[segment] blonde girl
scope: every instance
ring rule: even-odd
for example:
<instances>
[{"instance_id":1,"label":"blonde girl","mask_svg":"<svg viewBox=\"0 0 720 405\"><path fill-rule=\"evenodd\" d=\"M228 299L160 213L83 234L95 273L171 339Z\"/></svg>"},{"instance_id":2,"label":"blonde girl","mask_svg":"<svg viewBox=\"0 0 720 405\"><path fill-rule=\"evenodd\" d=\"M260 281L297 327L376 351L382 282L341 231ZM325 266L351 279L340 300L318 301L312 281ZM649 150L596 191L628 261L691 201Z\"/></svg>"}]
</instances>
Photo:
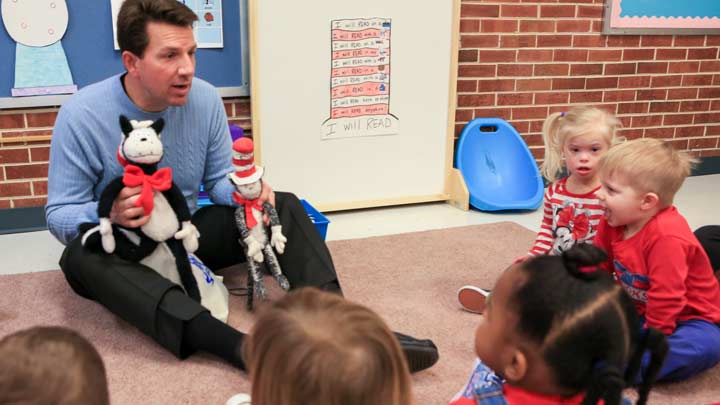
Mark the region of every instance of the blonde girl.
<instances>
[{"instance_id":1,"label":"blonde girl","mask_svg":"<svg viewBox=\"0 0 720 405\"><path fill-rule=\"evenodd\" d=\"M565 112L552 113L546 120L543 127L543 137L545 145L545 157L541 169L543 176L551 182L545 194L544 213L541 229L529 255L533 256L546 253L558 254L568 249L577 243L590 242L596 233L596 227L603 214L603 210L595 193L600 189L600 179L598 173L600 159L617 140L616 133L620 124L618 119L606 110L590 107L577 107ZM568 175L558 179L563 168Z\"/></svg>"},{"instance_id":2,"label":"blonde girl","mask_svg":"<svg viewBox=\"0 0 720 405\"><path fill-rule=\"evenodd\" d=\"M621 122L611 113L602 109L591 107L575 107L566 112L555 112L546 118L542 129L545 148L545 156L541 168L541 173L550 183L544 197L544 209L542 223L535 242L528 253L517 258L514 262L521 262L530 257L545 254L559 254L577 244L591 242L604 211L595 193L600 189L600 182L598 171L599 160L618 139L616 134ZM458 292L458 298L463 308L472 312L483 312L487 291L474 286L464 286Z\"/></svg>"}]
</instances>

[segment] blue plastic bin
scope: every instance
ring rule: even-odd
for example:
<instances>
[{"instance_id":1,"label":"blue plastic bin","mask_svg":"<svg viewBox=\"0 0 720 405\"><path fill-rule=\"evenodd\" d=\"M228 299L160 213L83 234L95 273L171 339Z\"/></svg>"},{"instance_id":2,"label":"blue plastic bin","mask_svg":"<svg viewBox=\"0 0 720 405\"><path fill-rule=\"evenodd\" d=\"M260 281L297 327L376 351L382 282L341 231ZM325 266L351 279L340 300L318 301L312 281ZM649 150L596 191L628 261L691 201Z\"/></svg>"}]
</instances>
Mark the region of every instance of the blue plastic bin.
<instances>
[{"instance_id":1,"label":"blue plastic bin","mask_svg":"<svg viewBox=\"0 0 720 405\"><path fill-rule=\"evenodd\" d=\"M329 223L329 219L317 210L309 203L305 200L301 198L301 202L306 212L318 231L323 240L325 240Z\"/></svg>"},{"instance_id":2,"label":"blue plastic bin","mask_svg":"<svg viewBox=\"0 0 720 405\"><path fill-rule=\"evenodd\" d=\"M477 209L487 211L512 210L536 210L543 201L544 185L537 164L525 142L509 123L499 118L477 118L468 123L460 134L456 156L456 166L462 174L470 195L470 204Z\"/></svg>"}]
</instances>

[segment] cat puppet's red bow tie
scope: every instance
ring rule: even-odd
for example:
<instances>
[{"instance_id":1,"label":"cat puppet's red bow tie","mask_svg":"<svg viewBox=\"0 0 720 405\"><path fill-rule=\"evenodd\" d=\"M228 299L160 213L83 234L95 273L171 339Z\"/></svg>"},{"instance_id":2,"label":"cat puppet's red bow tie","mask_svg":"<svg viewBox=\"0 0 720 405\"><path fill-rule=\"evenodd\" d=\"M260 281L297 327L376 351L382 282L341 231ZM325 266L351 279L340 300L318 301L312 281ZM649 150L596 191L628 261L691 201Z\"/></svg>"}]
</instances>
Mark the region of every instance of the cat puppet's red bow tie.
<instances>
[{"instance_id":1,"label":"cat puppet's red bow tie","mask_svg":"<svg viewBox=\"0 0 720 405\"><path fill-rule=\"evenodd\" d=\"M261 212L263 211L263 207L259 204L258 199L250 200L244 199L238 192L233 192L233 196L235 201L239 204L244 206L246 221L248 229L252 229L257 224L257 220L255 218L251 209L255 208Z\"/></svg>"},{"instance_id":2,"label":"cat puppet's red bow tie","mask_svg":"<svg viewBox=\"0 0 720 405\"><path fill-rule=\"evenodd\" d=\"M127 187L134 187L142 185L142 190L139 197L135 202L135 206L142 206L144 209L144 215L150 215L153 209L154 203L153 199L155 190L162 192L168 190L172 185L172 172L170 168L164 168L157 170L153 175L146 175L140 167L130 164L125 167L123 182Z\"/></svg>"}]
</instances>

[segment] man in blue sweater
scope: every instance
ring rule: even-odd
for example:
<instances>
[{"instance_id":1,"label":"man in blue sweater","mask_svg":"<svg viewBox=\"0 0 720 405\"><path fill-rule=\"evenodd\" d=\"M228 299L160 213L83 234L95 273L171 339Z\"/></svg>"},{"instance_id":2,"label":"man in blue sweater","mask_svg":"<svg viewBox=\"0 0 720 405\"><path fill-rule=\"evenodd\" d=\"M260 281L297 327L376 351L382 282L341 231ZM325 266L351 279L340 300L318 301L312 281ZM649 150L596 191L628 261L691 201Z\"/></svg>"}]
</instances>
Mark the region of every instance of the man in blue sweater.
<instances>
[{"instance_id":1,"label":"man in blue sweater","mask_svg":"<svg viewBox=\"0 0 720 405\"><path fill-rule=\"evenodd\" d=\"M244 254L237 241L240 236L234 218L233 186L225 175L233 171L231 141L224 105L213 86L194 76L196 45L191 25L198 17L177 0L126 0L118 13L117 36L126 72L86 87L62 105L56 120L51 147L46 216L50 231L67 247L59 263L68 282L78 295L98 302L151 337L178 357L184 358L199 350L215 354L244 370L239 349L244 334L212 317L207 309L186 295L180 287L141 264L123 260L115 256L90 251L81 245L78 228L81 224L98 222L97 207L99 196L110 181L123 175L123 168L117 160L117 151L120 141L119 114L137 120L156 120L162 117L166 124L163 133L164 155L160 165L173 169L173 181L183 193L191 210L196 211L199 186L203 184L215 205L198 210L191 219L201 233L200 246L195 253L209 268L216 270L244 261ZM279 261L293 287L312 286L342 294L329 251L310 221L296 196L289 193L274 193L264 182L261 200L275 203L288 244ZM138 228L150 219L135 203L142 186L124 188L114 201L110 217L112 222L127 228ZM439 357L433 342L397 334L413 371L431 367Z\"/></svg>"}]
</instances>

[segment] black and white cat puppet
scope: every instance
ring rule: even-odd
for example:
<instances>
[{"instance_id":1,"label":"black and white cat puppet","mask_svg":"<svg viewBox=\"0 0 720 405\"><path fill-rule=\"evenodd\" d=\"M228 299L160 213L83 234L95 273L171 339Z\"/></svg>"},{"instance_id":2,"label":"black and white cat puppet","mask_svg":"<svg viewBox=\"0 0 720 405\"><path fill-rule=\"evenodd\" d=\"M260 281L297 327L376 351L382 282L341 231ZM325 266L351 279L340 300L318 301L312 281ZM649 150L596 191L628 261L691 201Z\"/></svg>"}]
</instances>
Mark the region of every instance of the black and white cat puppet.
<instances>
[{"instance_id":1,"label":"black and white cat puppet","mask_svg":"<svg viewBox=\"0 0 720 405\"><path fill-rule=\"evenodd\" d=\"M172 172L170 168L157 168L163 154L163 147L160 136L165 121L161 118L154 122L129 120L121 114L119 120L123 136L122 142L118 150L118 159L125 168L124 175L110 182L101 194L98 205L99 225L85 232L82 241L83 245L92 248L101 248L108 253L114 253L121 258L147 265L163 276L182 285L189 296L200 302L200 293L187 255L197 250L199 233L190 221L191 215L182 192L172 181ZM135 205L144 207L144 215L149 216L149 221L138 228L130 229L111 223L110 214L114 201L125 186L130 187L142 186L142 190L137 199Z\"/></svg>"}]
</instances>

